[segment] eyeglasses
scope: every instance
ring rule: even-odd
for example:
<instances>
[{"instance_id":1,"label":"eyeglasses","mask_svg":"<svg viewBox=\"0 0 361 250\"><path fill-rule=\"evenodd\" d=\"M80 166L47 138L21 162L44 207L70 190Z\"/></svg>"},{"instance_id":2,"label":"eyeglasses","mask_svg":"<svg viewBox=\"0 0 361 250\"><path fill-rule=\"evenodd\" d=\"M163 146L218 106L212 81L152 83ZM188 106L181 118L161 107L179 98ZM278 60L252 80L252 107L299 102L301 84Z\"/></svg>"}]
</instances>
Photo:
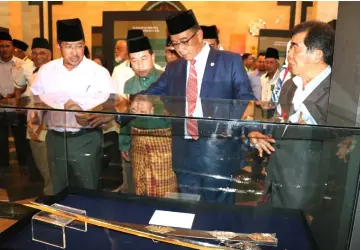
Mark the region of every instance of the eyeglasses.
<instances>
[{"instance_id":1,"label":"eyeglasses","mask_svg":"<svg viewBox=\"0 0 361 250\"><path fill-rule=\"evenodd\" d=\"M69 44L68 44L64 46L61 46L61 48L68 52L72 51L73 49L78 50L84 49L85 45L84 44L80 44L73 46Z\"/></svg>"},{"instance_id":2,"label":"eyeglasses","mask_svg":"<svg viewBox=\"0 0 361 250\"><path fill-rule=\"evenodd\" d=\"M183 47L187 47L189 46L189 42L197 33L199 29L197 29L193 35L187 40L185 41L181 41L177 43L171 42L170 41L170 46L174 47L176 49L180 49L178 48L182 45Z\"/></svg>"}]
</instances>

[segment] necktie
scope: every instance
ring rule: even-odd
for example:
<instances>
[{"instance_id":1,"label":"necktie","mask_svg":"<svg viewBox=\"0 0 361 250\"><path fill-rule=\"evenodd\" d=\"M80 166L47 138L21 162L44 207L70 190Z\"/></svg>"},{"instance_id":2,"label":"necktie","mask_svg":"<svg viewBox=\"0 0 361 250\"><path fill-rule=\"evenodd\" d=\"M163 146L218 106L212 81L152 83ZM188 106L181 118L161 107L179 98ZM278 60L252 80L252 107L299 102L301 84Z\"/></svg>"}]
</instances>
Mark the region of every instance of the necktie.
<instances>
[{"instance_id":1,"label":"necktie","mask_svg":"<svg viewBox=\"0 0 361 250\"><path fill-rule=\"evenodd\" d=\"M195 110L198 94L197 77L197 73L195 67L196 60L195 62L194 58L191 62L189 74L187 84L186 91L186 95L188 107L188 117L192 117ZM187 119L186 122L186 126L188 135L192 137L192 139L196 140L199 138L198 131L198 125L197 120L191 119Z\"/></svg>"},{"instance_id":2,"label":"necktie","mask_svg":"<svg viewBox=\"0 0 361 250\"><path fill-rule=\"evenodd\" d=\"M37 73L39 71L40 67L36 67L36 69L34 69L33 74Z\"/></svg>"},{"instance_id":3,"label":"necktie","mask_svg":"<svg viewBox=\"0 0 361 250\"><path fill-rule=\"evenodd\" d=\"M287 67L282 69L277 80L276 85L272 93L272 99L271 97L272 102L278 102L282 86L286 78L289 71L289 68ZM284 71L283 79L281 79L281 76L283 72Z\"/></svg>"}]
</instances>

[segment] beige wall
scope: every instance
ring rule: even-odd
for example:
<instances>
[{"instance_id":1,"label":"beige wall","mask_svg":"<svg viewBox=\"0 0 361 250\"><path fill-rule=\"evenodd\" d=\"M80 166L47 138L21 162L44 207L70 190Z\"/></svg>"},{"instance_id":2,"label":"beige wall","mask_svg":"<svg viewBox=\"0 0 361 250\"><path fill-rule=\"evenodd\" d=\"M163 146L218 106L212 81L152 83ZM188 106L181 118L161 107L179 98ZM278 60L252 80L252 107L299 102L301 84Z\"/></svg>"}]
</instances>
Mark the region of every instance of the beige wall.
<instances>
[{"instance_id":1,"label":"beige wall","mask_svg":"<svg viewBox=\"0 0 361 250\"><path fill-rule=\"evenodd\" d=\"M317 20L321 21L328 22L334 19L337 19L338 9L338 1L315 1L314 4L314 6L312 14L312 18L315 20Z\"/></svg>"},{"instance_id":2,"label":"beige wall","mask_svg":"<svg viewBox=\"0 0 361 250\"><path fill-rule=\"evenodd\" d=\"M248 32L248 25L250 21L260 18L267 22L267 28L274 29L288 29L289 19L289 7L281 6L277 6L277 1L265 2L182 2L187 9L193 9L199 22L206 25L216 24L220 30L220 39L222 44L226 50L229 46L231 34L246 34L246 50L251 51L257 48L258 38L252 37ZM63 2L63 5L58 5L53 7L53 37L56 38L56 20L61 19L78 17L82 20L88 46L91 46L91 26L102 26L102 11L140 10L146 2L141 1L127 2L122 1L120 2ZM54 46L55 57L59 55ZM280 18L280 22L276 23L277 18Z\"/></svg>"},{"instance_id":3,"label":"beige wall","mask_svg":"<svg viewBox=\"0 0 361 250\"><path fill-rule=\"evenodd\" d=\"M255 53L258 45L258 38L250 35L248 31L248 24L253 20L261 18L266 22L266 27L270 29L288 29L289 23L289 7L285 6L277 6L277 1L259 2L242 1L236 2L211 2L199 1L195 2L182 2L187 9L193 9L199 22L206 25L216 24L220 30L220 37L221 43L225 49L229 48L231 36L236 37L240 37L245 36L246 51ZM63 1L63 5L57 5L53 6L53 41L56 41L56 20L79 17L82 21L88 47L91 46L91 26L102 26L102 19L103 11L133 11L140 10L147 1L125 1L103 2L98 1L78 2ZM12 35L16 38L23 39L30 44L32 38L39 35L38 6L28 6L27 2L0 2L0 26L9 27ZM331 16L337 15L338 2L313 2L316 7L308 8L308 13L312 12L312 18L323 20ZM54 43L53 45L55 57L59 57L59 53ZM300 3L297 3L297 11L299 11ZM299 15L296 11L296 19L299 19Z\"/></svg>"},{"instance_id":4,"label":"beige wall","mask_svg":"<svg viewBox=\"0 0 361 250\"><path fill-rule=\"evenodd\" d=\"M0 0L0 26L4 27L9 28L9 6L8 2L1 2Z\"/></svg>"},{"instance_id":5,"label":"beige wall","mask_svg":"<svg viewBox=\"0 0 361 250\"><path fill-rule=\"evenodd\" d=\"M4 27L9 28L11 34L13 38L25 41L30 47L33 38L40 35L39 24L39 6L30 6L27 1L25 2L15 1L13 2L0 2L0 26Z\"/></svg>"}]
</instances>

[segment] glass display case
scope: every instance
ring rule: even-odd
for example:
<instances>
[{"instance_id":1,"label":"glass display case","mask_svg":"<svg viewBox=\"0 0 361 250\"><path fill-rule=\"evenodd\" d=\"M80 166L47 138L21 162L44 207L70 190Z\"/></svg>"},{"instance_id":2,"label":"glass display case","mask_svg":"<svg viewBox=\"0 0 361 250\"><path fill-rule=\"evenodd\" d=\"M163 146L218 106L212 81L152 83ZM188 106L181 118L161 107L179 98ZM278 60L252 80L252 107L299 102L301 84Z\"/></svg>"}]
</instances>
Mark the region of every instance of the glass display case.
<instances>
[{"instance_id":1,"label":"glass display case","mask_svg":"<svg viewBox=\"0 0 361 250\"><path fill-rule=\"evenodd\" d=\"M360 160L359 128L354 126L344 127L326 124L310 125L303 119L291 123L289 116L273 103L263 103L250 101L215 99L203 99L199 101L203 111L202 117L184 117L185 101L180 97L136 96L123 96L111 95L105 103L98 102L96 96L77 97L67 96L63 104L56 103L62 93L52 95L27 97L17 101L10 99L0 101L2 129L7 132L8 147L2 147L2 157L0 173L0 248L11 249L181 249L181 245L162 243L158 238L150 239L88 223L86 230L69 230L69 221L57 221L58 231L51 227L37 228L36 235L44 240L34 240L34 219L41 217L39 211L23 206L33 201L58 207L66 206L69 211L77 210L91 219L117 223L128 223L129 227L163 226L183 235L180 240L200 245L197 249L336 249L345 249L349 243L358 197ZM276 244L252 241L247 245L236 245L238 237L250 237L255 234L273 236ZM79 108L85 102L94 102L96 107L86 111ZM168 235L158 231L158 235L174 240L174 235Z\"/></svg>"}]
</instances>

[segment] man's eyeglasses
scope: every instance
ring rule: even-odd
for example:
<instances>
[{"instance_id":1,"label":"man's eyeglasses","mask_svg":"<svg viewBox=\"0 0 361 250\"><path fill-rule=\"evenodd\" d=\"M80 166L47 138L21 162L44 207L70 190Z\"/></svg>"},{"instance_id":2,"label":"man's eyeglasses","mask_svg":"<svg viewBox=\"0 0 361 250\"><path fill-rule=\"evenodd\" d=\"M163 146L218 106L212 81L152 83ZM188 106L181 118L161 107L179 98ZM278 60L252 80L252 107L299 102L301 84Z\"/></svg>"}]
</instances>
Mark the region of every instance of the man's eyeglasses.
<instances>
[{"instance_id":1,"label":"man's eyeglasses","mask_svg":"<svg viewBox=\"0 0 361 250\"><path fill-rule=\"evenodd\" d=\"M198 28L195 32L188 40L184 41L176 42L177 43L173 42L170 42L170 46L174 47L176 49L180 49L178 48L182 45L183 47L187 47L189 46L189 42L197 33L199 29Z\"/></svg>"},{"instance_id":2,"label":"man's eyeglasses","mask_svg":"<svg viewBox=\"0 0 361 250\"><path fill-rule=\"evenodd\" d=\"M68 44L64 46L61 46L62 50L63 48L64 50L69 52L73 50L73 49L78 50L84 49L85 45L84 44L80 44L73 46L69 44Z\"/></svg>"}]
</instances>

